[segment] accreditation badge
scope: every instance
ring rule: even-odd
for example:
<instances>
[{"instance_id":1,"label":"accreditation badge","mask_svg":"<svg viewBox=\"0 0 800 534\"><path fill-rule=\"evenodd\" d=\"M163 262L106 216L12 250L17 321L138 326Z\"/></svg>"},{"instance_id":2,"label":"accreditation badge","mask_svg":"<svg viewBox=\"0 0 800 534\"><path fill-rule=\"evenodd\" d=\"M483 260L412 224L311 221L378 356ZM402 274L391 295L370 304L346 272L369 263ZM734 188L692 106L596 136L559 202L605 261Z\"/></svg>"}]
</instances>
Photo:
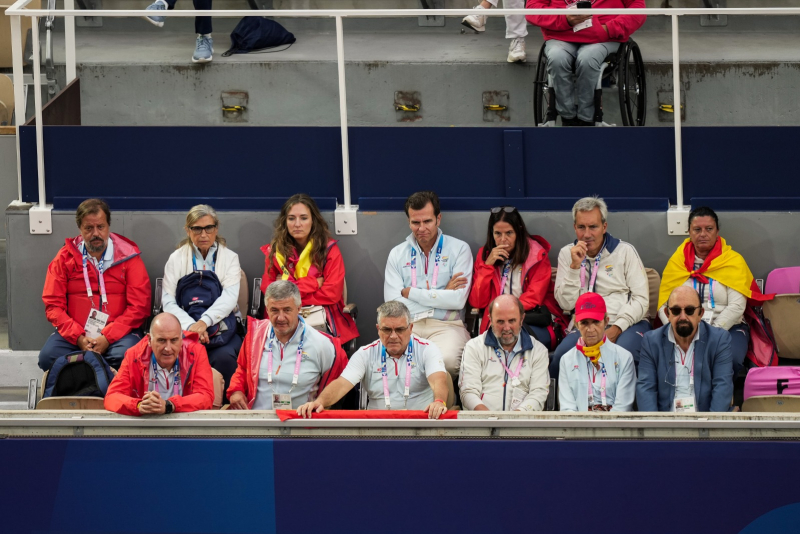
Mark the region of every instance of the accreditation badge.
<instances>
[{"instance_id":1,"label":"accreditation badge","mask_svg":"<svg viewBox=\"0 0 800 534\"><path fill-rule=\"evenodd\" d=\"M709 307L704 307L704 313L702 319L704 321L711 327L712 323L714 316L714 310Z\"/></svg>"},{"instance_id":2,"label":"accreditation badge","mask_svg":"<svg viewBox=\"0 0 800 534\"><path fill-rule=\"evenodd\" d=\"M675 412L696 412L695 401L693 394L692 396L680 398L675 398L673 402Z\"/></svg>"},{"instance_id":3,"label":"accreditation badge","mask_svg":"<svg viewBox=\"0 0 800 534\"><path fill-rule=\"evenodd\" d=\"M93 309L89 313L84 329L85 336L89 338L96 339L102 335L102 331L105 327L107 325L109 316L101 311Z\"/></svg>"},{"instance_id":4,"label":"accreditation badge","mask_svg":"<svg viewBox=\"0 0 800 534\"><path fill-rule=\"evenodd\" d=\"M511 411L517 410L527 396L527 392L523 390L523 389L519 387L515 387L513 390L510 408Z\"/></svg>"},{"instance_id":5,"label":"accreditation badge","mask_svg":"<svg viewBox=\"0 0 800 534\"><path fill-rule=\"evenodd\" d=\"M273 410L285 409L292 409L292 402L290 394L283 394L273 393L272 396Z\"/></svg>"}]
</instances>

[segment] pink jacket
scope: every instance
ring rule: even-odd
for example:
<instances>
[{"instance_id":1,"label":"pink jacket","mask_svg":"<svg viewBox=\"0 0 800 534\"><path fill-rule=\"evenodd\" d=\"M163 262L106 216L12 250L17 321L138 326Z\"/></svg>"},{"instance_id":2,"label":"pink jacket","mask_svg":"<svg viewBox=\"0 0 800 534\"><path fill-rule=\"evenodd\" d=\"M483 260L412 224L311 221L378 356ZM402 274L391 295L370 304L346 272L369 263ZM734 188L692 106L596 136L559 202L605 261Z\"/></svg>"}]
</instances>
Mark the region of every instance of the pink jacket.
<instances>
[{"instance_id":1,"label":"pink jacket","mask_svg":"<svg viewBox=\"0 0 800 534\"><path fill-rule=\"evenodd\" d=\"M606 42L626 42L634 32L644 24L647 16L641 15L598 15L593 17L593 26L576 32L568 23L565 15L530 15L525 18L532 24L540 27L545 40L554 39L567 42L588 44ZM646 8L645 0L592 0L592 9L641 8ZM526 8L535 9L567 9L568 5L574 4L577 0L527 0ZM588 13L592 10L570 10L567 14L581 14ZM603 26L607 27L607 33Z\"/></svg>"}]
</instances>

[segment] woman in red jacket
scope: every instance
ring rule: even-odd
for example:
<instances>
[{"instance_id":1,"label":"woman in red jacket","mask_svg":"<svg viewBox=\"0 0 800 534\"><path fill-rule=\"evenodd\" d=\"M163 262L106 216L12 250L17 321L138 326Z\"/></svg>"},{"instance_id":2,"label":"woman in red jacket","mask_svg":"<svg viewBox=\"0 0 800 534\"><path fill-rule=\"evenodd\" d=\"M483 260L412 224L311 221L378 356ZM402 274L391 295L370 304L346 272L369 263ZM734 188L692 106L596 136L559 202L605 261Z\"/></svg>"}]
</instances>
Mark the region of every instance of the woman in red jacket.
<instances>
[{"instance_id":1,"label":"woman in red jacket","mask_svg":"<svg viewBox=\"0 0 800 534\"><path fill-rule=\"evenodd\" d=\"M291 281L297 285L302 297L303 315L307 323L338 338L342 345L359 336L353 317L342 312L345 305L343 296L345 271L343 260L336 241L331 239L328 227L313 199L305 194L297 194L286 200L276 221L272 242L260 248L265 255L265 267L261 287L262 295L271 282L279 279Z\"/></svg>"},{"instance_id":2,"label":"woman in red jacket","mask_svg":"<svg viewBox=\"0 0 800 534\"><path fill-rule=\"evenodd\" d=\"M483 333L489 327L489 305L499 294L511 294L520 299L526 311L526 322L531 328L535 338L549 348L553 348L549 327L551 323L550 312L545 304L551 279L551 268L548 256L550 245L543 237L529 235L519 211L511 206L492 208L489 220L486 244L478 252L474 266L473 280L468 302L472 307L485 309L479 332Z\"/></svg>"}]
</instances>

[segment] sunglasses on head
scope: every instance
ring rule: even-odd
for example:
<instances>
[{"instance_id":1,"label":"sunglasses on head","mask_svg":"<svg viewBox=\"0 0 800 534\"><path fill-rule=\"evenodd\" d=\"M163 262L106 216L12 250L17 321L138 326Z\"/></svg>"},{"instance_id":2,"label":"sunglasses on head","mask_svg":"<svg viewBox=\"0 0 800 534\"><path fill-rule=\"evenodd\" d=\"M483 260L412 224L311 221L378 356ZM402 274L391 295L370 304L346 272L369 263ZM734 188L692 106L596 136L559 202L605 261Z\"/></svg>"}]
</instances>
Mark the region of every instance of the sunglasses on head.
<instances>
[{"instance_id":1,"label":"sunglasses on head","mask_svg":"<svg viewBox=\"0 0 800 534\"><path fill-rule=\"evenodd\" d=\"M668 307L668 309L671 315L678 316L683 312L688 316L693 316L699 308L695 306L688 306L684 308L678 306Z\"/></svg>"},{"instance_id":2,"label":"sunglasses on head","mask_svg":"<svg viewBox=\"0 0 800 534\"><path fill-rule=\"evenodd\" d=\"M506 213L511 213L517 210L516 209L516 208L512 206L497 206L499 207L495 207L491 208L491 212L492 214L496 214L500 212L500 211L504 211Z\"/></svg>"}]
</instances>

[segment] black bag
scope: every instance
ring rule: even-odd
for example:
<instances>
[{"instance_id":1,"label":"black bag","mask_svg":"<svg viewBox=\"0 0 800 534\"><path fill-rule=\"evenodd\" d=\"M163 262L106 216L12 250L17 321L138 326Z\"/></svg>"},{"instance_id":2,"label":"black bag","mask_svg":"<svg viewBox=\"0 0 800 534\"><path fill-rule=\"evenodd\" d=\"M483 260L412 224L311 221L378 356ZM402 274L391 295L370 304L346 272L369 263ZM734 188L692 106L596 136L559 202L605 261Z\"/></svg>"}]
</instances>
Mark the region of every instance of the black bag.
<instances>
[{"instance_id":1,"label":"black bag","mask_svg":"<svg viewBox=\"0 0 800 534\"><path fill-rule=\"evenodd\" d=\"M175 296L178 305L197 322L222 294L222 286L216 274L212 271L195 271L183 277L178 282ZM237 332L237 323L235 313L230 314L216 325L208 328L209 342L207 346L212 347L221 346L227 344Z\"/></svg>"},{"instance_id":2,"label":"black bag","mask_svg":"<svg viewBox=\"0 0 800 534\"><path fill-rule=\"evenodd\" d=\"M231 48L223 54L223 58L234 54L239 54L265 50L283 45L292 45L296 40L295 36L276 21L257 16L249 16L243 18L237 25L231 34Z\"/></svg>"},{"instance_id":3,"label":"black bag","mask_svg":"<svg viewBox=\"0 0 800 534\"><path fill-rule=\"evenodd\" d=\"M552 319L550 311L544 306L537 306L532 309L525 312L524 324L532 326L541 327L545 328L551 325Z\"/></svg>"},{"instance_id":4,"label":"black bag","mask_svg":"<svg viewBox=\"0 0 800 534\"><path fill-rule=\"evenodd\" d=\"M49 370L44 388L43 398L67 396L83 396L104 398L113 376L111 369L106 361L100 354L90 351L79 351L60 357L56 359Z\"/></svg>"}]
</instances>

